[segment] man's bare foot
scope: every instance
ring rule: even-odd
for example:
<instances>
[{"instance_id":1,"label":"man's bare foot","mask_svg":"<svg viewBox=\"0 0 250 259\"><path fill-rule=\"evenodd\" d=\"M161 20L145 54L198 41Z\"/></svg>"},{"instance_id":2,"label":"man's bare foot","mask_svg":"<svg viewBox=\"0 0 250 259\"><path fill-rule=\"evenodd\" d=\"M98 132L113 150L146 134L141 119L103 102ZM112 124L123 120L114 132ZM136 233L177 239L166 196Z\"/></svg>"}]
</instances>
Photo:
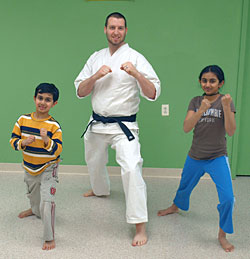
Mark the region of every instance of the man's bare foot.
<instances>
[{"instance_id":1,"label":"man's bare foot","mask_svg":"<svg viewBox=\"0 0 250 259\"><path fill-rule=\"evenodd\" d=\"M55 240L51 240L53 241L45 241L42 248L44 250L51 250L55 248Z\"/></svg>"},{"instance_id":2,"label":"man's bare foot","mask_svg":"<svg viewBox=\"0 0 250 259\"><path fill-rule=\"evenodd\" d=\"M166 209L158 211L157 215L160 216L164 216L170 214L177 213L179 211L178 207L174 204L171 205L171 206Z\"/></svg>"},{"instance_id":3,"label":"man's bare foot","mask_svg":"<svg viewBox=\"0 0 250 259\"><path fill-rule=\"evenodd\" d=\"M147 242L146 225L145 223L138 223L140 224L136 224L136 233L132 242L132 246L141 246L146 244Z\"/></svg>"},{"instance_id":4,"label":"man's bare foot","mask_svg":"<svg viewBox=\"0 0 250 259\"><path fill-rule=\"evenodd\" d=\"M97 195L92 191L94 190L90 190L83 194L84 197L94 197L92 196L101 197L99 198L104 197L105 198L106 197L110 195L111 194L105 195Z\"/></svg>"},{"instance_id":5,"label":"man's bare foot","mask_svg":"<svg viewBox=\"0 0 250 259\"><path fill-rule=\"evenodd\" d=\"M83 194L84 197L87 197L96 196L93 191L94 190L90 190Z\"/></svg>"},{"instance_id":6,"label":"man's bare foot","mask_svg":"<svg viewBox=\"0 0 250 259\"><path fill-rule=\"evenodd\" d=\"M220 244L225 251L228 252L233 252L234 248L234 247L226 238L226 233L220 228L219 230L218 239L220 243Z\"/></svg>"},{"instance_id":7,"label":"man's bare foot","mask_svg":"<svg viewBox=\"0 0 250 259\"><path fill-rule=\"evenodd\" d=\"M31 208L30 209L23 211L20 213L19 213L18 217L21 218L23 218L34 215Z\"/></svg>"}]
</instances>

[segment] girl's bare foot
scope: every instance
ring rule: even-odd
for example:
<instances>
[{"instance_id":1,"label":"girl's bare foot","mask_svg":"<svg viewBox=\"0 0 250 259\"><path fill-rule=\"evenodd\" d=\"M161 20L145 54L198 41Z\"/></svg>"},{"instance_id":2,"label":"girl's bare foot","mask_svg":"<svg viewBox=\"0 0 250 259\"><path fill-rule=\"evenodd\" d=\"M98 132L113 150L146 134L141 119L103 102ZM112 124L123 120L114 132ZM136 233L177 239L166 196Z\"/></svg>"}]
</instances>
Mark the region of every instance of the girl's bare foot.
<instances>
[{"instance_id":1,"label":"girl's bare foot","mask_svg":"<svg viewBox=\"0 0 250 259\"><path fill-rule=\"evenodd\" d=\"M44 250L51 250L55 248L55 241L53 240L51 241L45 241L42 248Z\"/></svg>"},{"instance_id":2,"label":"girl's bare foot","mask_svg":"<svg viewBox=\"0 0 250 259\"><path fill-rule=\"evenodd\" d=\"M20 218L24 218L29 216L34 215L31 208L30 209L23 211L20 213L19 213L18 217Z\"/></svg>"},{"instance_id":3,"label":"girl's bare foot","mask_svg":"<svg viewBox=\"0 0 250 259\"><path fill-rule=\"evenodd\" d=\"M219 230L218 239L220 243L220 244L225 251L228 252L233 252L234 248L234 247L226 238L226 233L220 228Z\"/></svg>"},{"instance_id":4,"label":"girl's bare foot","mask_svg":"<svg viewBox=\"0 0 250 259\"><path fill-rule=\"evenodd\" d=\"M96 196L93 191L94 190L90 190L83 194L84 197L87 197Z\"/></svg>"},{"instance_id":5,"label":"girl's bare foot","mask_svg":"<svg viewBox=\"0 0 250 259\"><path fill-rule=\"evenodd\" d=\"M158 211L157 215L160 216L164 216L170 214L177 213L179 211L178 207L174 204L171 205L171 206L164 210L162 210Z\"/></svg>"},{"instance_id":6,"label":"girl's bare foot","mask_svg":"<svg viewBox=\"0 0 250 259\"><path fill-rule=\"evenodd\" d=\"M138 223L140 224L136 224L136 233L132 242L132 246L141 246L146 244L147 242L146 225L145 223Z\"/></svg>"}]
</instances>

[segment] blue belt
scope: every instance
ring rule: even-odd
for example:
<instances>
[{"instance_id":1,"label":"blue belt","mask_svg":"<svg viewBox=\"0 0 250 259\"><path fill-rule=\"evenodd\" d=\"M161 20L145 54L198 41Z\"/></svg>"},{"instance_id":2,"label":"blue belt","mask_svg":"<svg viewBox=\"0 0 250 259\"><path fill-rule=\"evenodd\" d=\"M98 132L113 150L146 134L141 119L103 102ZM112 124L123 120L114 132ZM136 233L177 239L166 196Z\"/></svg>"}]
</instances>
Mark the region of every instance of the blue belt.
<instances>
[{"instance_id":1,"label":"blue belt","mask_svg":"<svg viewBox=\"0 0 250 259\"><path fill-rule=\"evenodd\" d=\"M134 136L125 124L123 123L124 121L129 122L135 122L136 120L136 114L130 116L112 117L107 117L101 116L93 112L92 116L93 118L88 124L86 128L81 137L82 138L88 129L89 126L95 121L99 121L105 124L108 123L118 123L121 129L127 137L129 141L131 141L136 138Z\"/></svg>"}]
</instances>

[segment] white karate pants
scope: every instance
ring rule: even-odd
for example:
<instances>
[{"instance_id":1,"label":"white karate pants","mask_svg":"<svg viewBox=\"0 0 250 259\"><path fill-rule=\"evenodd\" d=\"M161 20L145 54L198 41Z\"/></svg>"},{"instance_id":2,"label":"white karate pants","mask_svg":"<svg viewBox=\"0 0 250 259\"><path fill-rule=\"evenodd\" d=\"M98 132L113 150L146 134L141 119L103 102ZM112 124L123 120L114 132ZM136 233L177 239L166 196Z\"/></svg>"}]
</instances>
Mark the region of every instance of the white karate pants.
<instances>
[{"instance_id":1,"label":"white karate pants","mask_svg":"<svg viewBox=\"0 0 250 259\"><path fill-rule=\"evenodd\" d=\"M110 193L110 183L106 165L108 161L108 146L111 145L111 148L116 150L116 161L121 167L121 174L124 192L125 192L126 206L126 218L128 223L135 224L148 221L146 185L142 176L142 166L143 160L140 153L140 145L138 135L136 131L131 131L135 137L135 139L129 142L125 134L105 134L93 133L88 130L84 136L85 148L85 159L87 164L90 177L90 181L92 189L96 196L109 195Z\"/></svg>"}]
</instances>

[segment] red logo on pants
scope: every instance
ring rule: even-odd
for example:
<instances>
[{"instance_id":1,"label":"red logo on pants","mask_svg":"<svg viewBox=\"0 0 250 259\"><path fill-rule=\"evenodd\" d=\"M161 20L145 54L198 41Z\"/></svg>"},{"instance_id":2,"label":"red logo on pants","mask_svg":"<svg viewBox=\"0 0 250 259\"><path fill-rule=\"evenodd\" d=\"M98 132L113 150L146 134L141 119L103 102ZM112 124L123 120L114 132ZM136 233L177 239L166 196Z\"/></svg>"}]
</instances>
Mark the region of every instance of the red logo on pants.
<instances>
[{"instance_id":1,"label":"red logo on pants","mask_svg":"<svg viewBox=\"0 0 250 259\"><path fill-rule=\"evenodd\" d=\"M56 188L52 187L51 187L50 191L51 195L55 195L56 191Z\"/></svg>"}]
</instances>

